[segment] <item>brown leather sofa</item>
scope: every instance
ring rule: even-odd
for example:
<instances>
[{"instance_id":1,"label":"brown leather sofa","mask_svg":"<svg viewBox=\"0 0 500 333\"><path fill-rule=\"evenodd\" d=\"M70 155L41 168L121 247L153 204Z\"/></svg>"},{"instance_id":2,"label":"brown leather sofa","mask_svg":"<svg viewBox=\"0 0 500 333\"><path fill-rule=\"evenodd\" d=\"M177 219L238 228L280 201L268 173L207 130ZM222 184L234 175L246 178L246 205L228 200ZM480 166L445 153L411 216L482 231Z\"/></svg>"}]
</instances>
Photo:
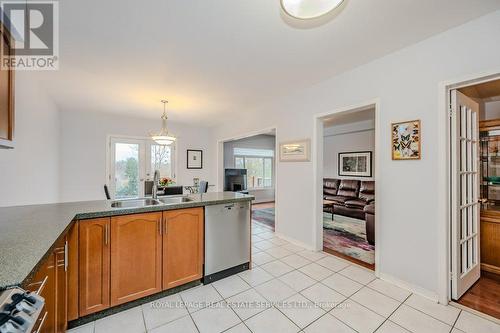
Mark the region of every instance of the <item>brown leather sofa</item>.
<instances>
[{"instance_id":1,"label":"brown leather sofa","mask_svg":"<svg viewBox=\"0 0 500 333\"><path fill-rule=\"evenodd\" d=\"M375 205L376 204L372 203L364 207L366 226L366 230L367 240L369 244L374 245L375 243Z\"/></svg>"},{"instance_id":2,"label":"brown leather sofa","mask_svg":"<svg viewBox=\"0 0 500 333\"><path fill-rule=\"evenodd\" d=\"M323 198L334 203L331 205L324 205L324 211L334 214L365 220L367 225L367 239L371 245L374 240L374 217L375 185L375 181L363 181L348 179L341 179L325 178L323 181Z\"/></svg>"}]
</instances>

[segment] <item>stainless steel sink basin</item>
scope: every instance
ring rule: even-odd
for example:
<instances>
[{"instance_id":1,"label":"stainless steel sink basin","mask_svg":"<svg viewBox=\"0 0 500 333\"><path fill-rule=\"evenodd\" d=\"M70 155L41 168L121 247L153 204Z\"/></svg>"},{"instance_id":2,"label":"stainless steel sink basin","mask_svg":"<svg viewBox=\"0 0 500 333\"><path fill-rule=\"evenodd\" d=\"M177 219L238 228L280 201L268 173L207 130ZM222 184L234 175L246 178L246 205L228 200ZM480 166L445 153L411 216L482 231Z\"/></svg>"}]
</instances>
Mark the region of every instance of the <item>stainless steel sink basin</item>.
<instances>
[{"instance_id":1,"label":"stainless steel sink basin","mask_svg":"<svg viewBox=\"0 0 500 333\"><path fill-rule=\"evenodd\" d=\"M158 200L149 198L144 198L140 199L120 200L114 201L111 203L111 207L116 208L134 208L150 206L159 205L160 203Z\"/></svg>"},{"instance_id":2,"label":"stainless steel sink basin","mask_svg":"<svg viewBox=\"0 0 500 333\"><path fill-rule=\"evenodd\" d=\"M189 202L194 201L191 198L183 196L178 196L180 197L172 197L160 198L159 201L164 204L177 204Z\"/></svg>"}]
</instances>

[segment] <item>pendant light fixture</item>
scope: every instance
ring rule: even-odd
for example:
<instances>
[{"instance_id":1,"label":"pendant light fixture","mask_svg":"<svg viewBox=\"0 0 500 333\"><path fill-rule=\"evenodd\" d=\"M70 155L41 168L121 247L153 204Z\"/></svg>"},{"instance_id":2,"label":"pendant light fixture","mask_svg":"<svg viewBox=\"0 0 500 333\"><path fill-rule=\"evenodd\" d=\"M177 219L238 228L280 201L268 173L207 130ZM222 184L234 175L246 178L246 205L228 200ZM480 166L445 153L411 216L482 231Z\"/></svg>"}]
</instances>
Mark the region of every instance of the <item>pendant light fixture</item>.
<instances>
[{"instance_id":1,"label":"pendant light fixture","mask_svg":"<svg viewBox=\"0 0 500 333\"><path fill-rule=\"evenodd\" d=\"M300 19L312 19L317 18L326 14L332 11L340 6L345 0L281 0L282 7L287 14L295 18Z\"/></svg>"},{"instance_id":2,"label":"pendant light fixture","mask_svg":"<svg viewBox=\"0 0 500 333\"><path fill-rule=\"evenodd\" d=\"M173 143L176 139L176 137L171 134L169 134L167 127L167 120L168 118L166 112L166 104L169 102L166 100L161 100L164 106L164 109L162 117L161 116L162 122L162 128L160 132L158 133L151 133L151 137L157 144L162 145L169 145Z\"/></svg>"}]
</instances>

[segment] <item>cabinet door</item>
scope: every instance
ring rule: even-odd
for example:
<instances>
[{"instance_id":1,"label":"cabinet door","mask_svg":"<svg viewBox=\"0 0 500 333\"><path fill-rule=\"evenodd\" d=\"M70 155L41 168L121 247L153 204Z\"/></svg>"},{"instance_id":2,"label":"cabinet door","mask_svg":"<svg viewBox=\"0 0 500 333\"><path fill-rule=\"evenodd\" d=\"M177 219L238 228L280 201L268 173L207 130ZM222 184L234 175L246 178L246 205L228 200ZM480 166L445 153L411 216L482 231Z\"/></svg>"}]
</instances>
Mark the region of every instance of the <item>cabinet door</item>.
<instances>
[{"instance_id":1,"label":"cabinet door","mask_svg":"<svg viewBox=\"0 0 500 333\"><path fill-rule=\"evenodd\" d=\"M47 259L43 262L37 270L34 276L28 284L23 286L26 290L37 293L45 299L45 304L41 314L38 319L38 322L34 325L39 327L38 331L44 333L46 332L55 333L55 311L56 307L55 288L56 284L55 279L55 256L52 252Z\"/></svg>"},{"instance_id":2,"label":"cabinet door","mask_svg":"<svg viewBox=\"0 0 500 333\"><path fill-rule=\"evenodd\" d=\"M67 254L68 263L67 264L68 298L67 321L78 319L79 315L78 290L79 281L78 276L79 272L78 257L78 232L79 230L77 221L74 226L70 230L67 237L68 244L67 249L68 253Z\"/></svg>"},{"instance_id":3,"label":"cabinet door","mask_svg":"<svg viewBox=\"0 0 500 333\"><path fill-rule=\"evenodd\" d=\"M45 300L45 307L47 314L45 321L43 325L43 332L56 332L56 292L55 293L56 285L56 270L55 255L56 254L52 253L47 260L46 265L45 271L47 279L46 284L40 294Z\"/></svg>"},{"instance_id":4,"label":"cabinet door","mask_svg":"<svg viewBox=\"0 0 500 333\"><path fill-rule=\"evenodd\" d=\"M204 220L203 208L193 208L191 209L174 210L164 212L163 261L163 289L167 289L175 287L201 278L203 273Z\"/></svg>"},{"instance_id":5,"label":"cabinet door","mask_svg":"<svg viewBox=\"0 0 500 333\"><path fill-rule=\"evenodd\" d=\"M62 240L57 243L54 251L55 261L55 309L55 330L57 333L61 332L62 333L66 332L67 324L67 291L66 256L66 236Z\"/></svg>"},{"instance_id":6,"label":"cabinet door","mask_svg":"<svg viewBox=\"0 0 500 333\"><path fill-rule=\"evenodd\" d=\"M79 222L79 315L83 316L106 309L110 306L110 233L110 218L101 218L99 219L85 220Z\"/></svg>"},{"instance_id":7,"label":"cabinet door","mask_svg":"<svg viewBox=\"0 0 500 333\"><path fill-rule=\"evenodd\" d=\"M157 213L151 213L120 216L111 218L111 305L113 306L134 300L161 291L161 257L162 253L161 230L161 226L162 212Z\"/></svg>"}]
</instances>

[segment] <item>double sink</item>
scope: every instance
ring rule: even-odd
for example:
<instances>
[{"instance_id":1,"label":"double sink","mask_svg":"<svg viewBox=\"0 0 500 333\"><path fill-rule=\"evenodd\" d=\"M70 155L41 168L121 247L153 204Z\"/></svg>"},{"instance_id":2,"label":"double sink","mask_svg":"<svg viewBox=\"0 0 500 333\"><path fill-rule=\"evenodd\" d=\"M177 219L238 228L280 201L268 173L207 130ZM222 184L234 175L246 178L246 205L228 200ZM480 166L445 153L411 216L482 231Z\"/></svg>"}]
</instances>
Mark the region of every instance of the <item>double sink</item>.
<instances>
[{"instance_id":1,"label":"double sink","mask_svg":"<svg viewBox=\"0 0 500 333\"><path fill-rule=\"evenodd\" d=\"M184 203L193 201L195 200L185 196L178 196L174 197L168 197L155 199L151 198L128 199L124 200L117 200L111 202L111 208L137 208L150 206L163 205L161 204L167 205L171 205Z\"/></svg>"}]
</instances>

